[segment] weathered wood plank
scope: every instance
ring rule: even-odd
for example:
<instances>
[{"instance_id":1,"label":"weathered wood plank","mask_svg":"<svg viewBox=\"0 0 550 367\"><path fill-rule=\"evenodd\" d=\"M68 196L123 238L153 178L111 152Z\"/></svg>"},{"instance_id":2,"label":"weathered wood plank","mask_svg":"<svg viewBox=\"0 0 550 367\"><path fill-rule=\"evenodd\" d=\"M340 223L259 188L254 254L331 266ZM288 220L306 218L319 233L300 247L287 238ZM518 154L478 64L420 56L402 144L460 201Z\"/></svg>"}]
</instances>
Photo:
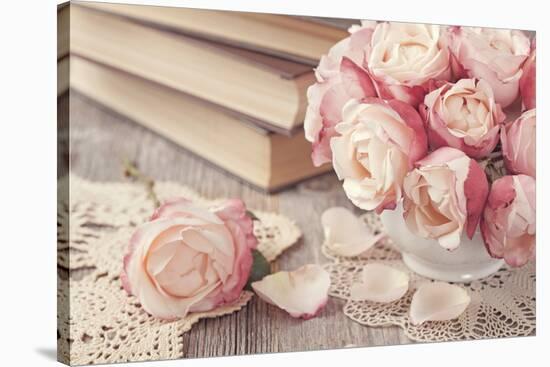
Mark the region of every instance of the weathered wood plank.
<instances>
[{"instance_id":1,"label":"weathered wood plank","mask_svg":"<svg viewBox=\"0 0 550 367\"><path fill-rule=\"evenodd\" d=\"M326 261L319 250L323 236L319 218L324 209L337 204L352 208L335 176L331 173L305 182L293 188L274 195L268 195L217 169L183 149L130 121L97 105L83 96L72 93L70 107L71 125L70 158L73 172L85 178L93 180L123 180L121 161L123 157L135 160L142 171L158 180L173 180L191 187L206 197L241 197L251 208L278 211L294 219L303 231L304 237L296 246L286 252L276 261L275 268L292 269L307 263L321 263ZM321 316L307 321L297 320L254 297L246 308L234 314L220 318L200 321L191 331L183 335L182 357L204 357L255 353L282 352L339 348L350 345L364 346L410 343L399 328L366 328L346 318L341 311L344 302L331 298Z\"/></svg>"}]
</instances>

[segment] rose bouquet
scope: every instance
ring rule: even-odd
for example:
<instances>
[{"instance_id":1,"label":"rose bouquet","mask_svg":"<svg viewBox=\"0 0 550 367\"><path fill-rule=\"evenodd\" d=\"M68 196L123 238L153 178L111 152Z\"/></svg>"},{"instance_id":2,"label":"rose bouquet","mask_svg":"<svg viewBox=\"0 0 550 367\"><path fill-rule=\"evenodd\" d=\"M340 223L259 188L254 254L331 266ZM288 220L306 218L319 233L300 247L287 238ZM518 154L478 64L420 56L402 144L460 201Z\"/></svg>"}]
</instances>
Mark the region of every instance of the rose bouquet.
<instances>
[{"instance_id":1,"label":"rose bouquet","mask_svg":"<svg viewBox=\"0 0 550 367\"><path fill-rule=\"evenodd\" d=\"M510 266L521 266L535 257L535 126L536 120L535 99L535 41L522 31L365 21L350 28L350 35L336 44L321 59L316 71L316 83L308 88L308 106L305 122L305 136L312 144L312 159L315 166L331 162L347 196L357 207L379 213L399 208L409 231L420 237L433 240L446 250L453 251L460 247L464 233L470 239L479 231L490 256L504 259Z\"/></svg>"}]
</instances>

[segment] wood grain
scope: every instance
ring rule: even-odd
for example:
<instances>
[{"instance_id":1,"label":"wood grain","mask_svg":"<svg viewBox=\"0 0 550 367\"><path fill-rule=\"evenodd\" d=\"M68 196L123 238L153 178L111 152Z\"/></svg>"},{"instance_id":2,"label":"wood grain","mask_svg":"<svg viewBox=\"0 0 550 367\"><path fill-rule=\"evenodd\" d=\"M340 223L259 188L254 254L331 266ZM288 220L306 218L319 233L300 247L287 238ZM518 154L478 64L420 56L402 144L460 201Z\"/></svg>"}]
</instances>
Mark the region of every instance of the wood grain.
<instances>
[{"instance_id":1,"label":"wood grain","mask_svg":"<svg viewBox=\"0 0 550 367\"><path fill-rule=\"evenodd\" d=\"M329 174L304 182L293 188L274 195L268 195L221 171L183 149L117 114L103 108L81 95L71 92L70 105L70 144L63 144L60 149L70 148L71 171L89 180L114 181L124 180L121 161L125 157L135 161L143 172L156 180L173 180L193 188L205 197L240 197L253 209L277 211L295 220L304 233L303 239L279 258L273 265L274 269L292 269L307 263L322 263L326 262L319 249L323 238L319 215L328 207L338 205L352 208L334 174ZM188 358L327 349L349 346L372 346L411 343L398 327L368 328L352 321L342 314L343 301L331 298L320 316L307 321L293 319L280 310L263 302L256 297L245 308L233 314L219 318L202 320L190 331L182 335L183 341L182 357ZM66 94L61 102L68 103Z\"/></svg>"}]
</instances>

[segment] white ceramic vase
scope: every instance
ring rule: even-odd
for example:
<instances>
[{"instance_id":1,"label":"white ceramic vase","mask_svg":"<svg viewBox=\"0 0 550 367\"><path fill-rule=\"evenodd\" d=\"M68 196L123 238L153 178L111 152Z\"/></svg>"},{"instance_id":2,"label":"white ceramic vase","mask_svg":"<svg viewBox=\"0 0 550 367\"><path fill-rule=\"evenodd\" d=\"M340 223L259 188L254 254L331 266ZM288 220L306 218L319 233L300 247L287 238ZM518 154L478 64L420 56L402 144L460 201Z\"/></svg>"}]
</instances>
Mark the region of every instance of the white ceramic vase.
<instances>
[{"instance_id":1,"label":"white ceramic vase","mask_svg":"<svg viewBox=\"0 0 550 367\"><path fill-rule=\"evenodd\" d=\"M403 209L400 203L395 210L385 210L381 215L381 220L387 233L397 247L401 251L404 263L413 271L422 276L437 280L452 282L467 282L489 276L501 268L504 264L503 260L490 257L485 247L479 229L471 240L464 233L459 247L455 250L449 251L441 247L436 240L422 238L410 232L403 218Z\"/></svg>"}]
</instances>

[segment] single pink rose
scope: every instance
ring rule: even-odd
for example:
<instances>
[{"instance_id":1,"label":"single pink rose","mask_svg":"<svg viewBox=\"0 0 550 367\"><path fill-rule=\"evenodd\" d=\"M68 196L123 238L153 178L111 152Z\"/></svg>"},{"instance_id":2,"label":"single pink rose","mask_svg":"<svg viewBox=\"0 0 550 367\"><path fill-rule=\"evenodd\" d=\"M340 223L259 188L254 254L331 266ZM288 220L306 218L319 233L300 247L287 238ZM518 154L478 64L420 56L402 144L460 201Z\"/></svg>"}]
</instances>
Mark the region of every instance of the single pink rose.
<instances>
[{"instance_id":1,"label":"single pink rose","mask_svg":"<svg viewBox=\"0 0 550 367\"><path fill-rule=\"evenodd\" d=\"M360 99L375 96L376 92L368 75L361 65L363 55L361 45L365 42L364 39L370 37L371 29L362 29L354 32L348 37L338 43L330 49L328 54L323 56L316 71L317 82L309 87L307 93L308 104L304 122L305 138L312 143L312 161L316 167L331 161L330 140L336 133L334 127L341 119L342 108L349 99Z\"/></svg>"},{"instance_id":2,"label":"single pink rose","mask_svg":"<svg viewBox=\"0 0 550 367\"><path fill-rule=\"evenodd\" d=\"M462 79L454 84L448 83L426 95L421 111L425 116L430 146L434 149L444 146L450 146L461 150L471 157L477 159L483 158L493 151L498 142L500 125L505 120L505 115L500 107L495 101L491 86L483 80L469 79Z\"/></svg>"},{"instance_id":3,"label":"single pink rose","mask_svg":"<svg viewBox=\"0 0 550 367\"><path fill-rule=\"evenodd\" d=\"M383 209L393 209L401 198L403 180L408 171L413 168L414 162L427 154L427 139L422 120L417 111L409 105L398 100L385 101L377 98L370 98L360 102L352 99L344 106L342 121L335 128L338 135L332 138L331 143L333 166L340 180L344 180L343 187L349 199L357 206L365 210L376 210L380 213Z\"/></svg>"},{"instance_id":4,"label":"single pink rose","mask_svg":"<svg viewBox=\"0 0 550 367\"><path fill-rule=\"evenodd\" d=\"M209 311L222 304L232 302L238 298L248 279L252 264L252 250L257 246L257 241L253 234L253 220L248 216L243 201L235 199L228 201L219 207L205 208L184 199L179 198L167 202L156 210L150 221L140 225L131 238L128 252L125 257L121 280L124 288L128 293L137 297L145 311L154 316L165 319L172 319L184 317L190 312Z\"/></svg>"},{"instance_id":5,"label":"single pink rose","mask_svg":"<svg viewBox=\"0 0 550 367\"><path fill-rule=\"evenodd\" d=\"M380 98L387 99L397 99L415 107L424 100L430 82L437 80L449 81L453 78L450 54L448 49L447 28L442 26L436 25L415 24L384 22L376 24L371 22L363 26L372 29L372 36L364 46L364 65L374 83Z\"/></svg>"},{"instance_id":6,"label":"single pink rose","mask_svg":"<svg viewBox=\"0 0 550 367\"><path fill-rule=\"evenodd\" d=\"M484 80L489 83L494 93L496 102L504 108L513 103L518 96L519 88L519 81L522 75L522 67L530 52L530 40L522 31L515 30L465 27L451 27L450 47L454 56L464 69L468 77L473 77Z\"/></svg>"},{"instance_id":7,"label":"single pink rose","mask_svg":"<svg viewBox=\"0 0 550 367\"><path fill-rule=\"evenodd\" d=\"M481 223L481 233L488 251L490 255L496 258L504 258L505 262L511 266L516 267L522 266L535 257L536 235L536 183L534 178L526 175L518 175L514 176L505 176L493 182Z\"/></svg>"},{"instance_id":8,"label":"single pink rose","mask_svg":"<svg viewBox=\"0 0 550 367\"><path fill-rule=\"evenodd\" d=\"M533 48L531 55L528 59L524 64L523 69L523 73L519 83L520 91L522 98L523 109L527 110L536 108L536 47Z\"/></svg>"},{"instance_id":9,"label":"single pink rose","mask_svg":"<svg viewBox=\"0 0 550 367\"><path fill-rule=\"evenodd\" d=\"M469 238L473 237L480 219L488 193L488 182L484 171L477 162L458 149L447 147L442 147L415 163L416 168L407 174L403 182L404 198L404 219L410 230L421 237L436 239L442 247L451 250L458 248L464 229Z\"/></svg>"},{"instance_id":10,"label":"single pink rose","mask_svg":"<svg viewBox=\"0 0 550 367\"><path fill-rule=\"evenodd\" d=\"M525 112L514 121L505 125L501 132L501 138L502 150L506 167L512 174L525 174L536 178L536 109L525 111Z\"/></svg>"}]
</instances>

